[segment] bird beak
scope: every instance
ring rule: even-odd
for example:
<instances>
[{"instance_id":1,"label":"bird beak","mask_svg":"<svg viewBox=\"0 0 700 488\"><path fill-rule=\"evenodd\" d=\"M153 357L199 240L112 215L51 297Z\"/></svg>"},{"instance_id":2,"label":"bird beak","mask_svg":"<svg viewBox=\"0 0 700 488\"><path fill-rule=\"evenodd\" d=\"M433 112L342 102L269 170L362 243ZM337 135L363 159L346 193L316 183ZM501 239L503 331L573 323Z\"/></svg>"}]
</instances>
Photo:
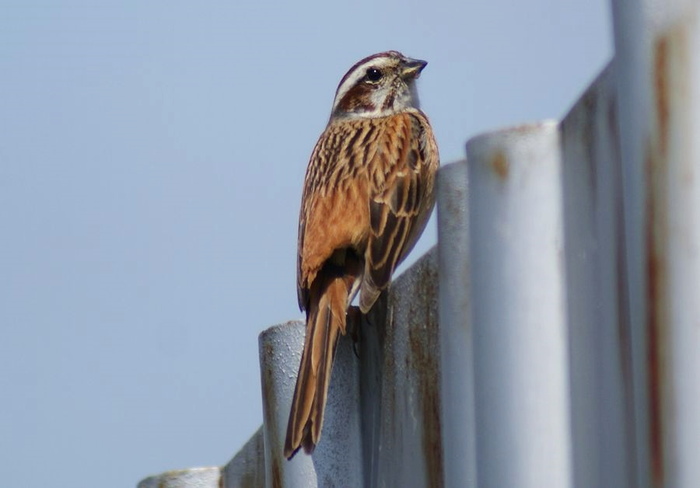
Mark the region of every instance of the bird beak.
<instances>
[{"instance_id":1,"label":"bird beak","mask_svg":"<svg viewBox=\"0 0 700 488\"><path fill-rule=\"evenodd\" d=\"M408 58L402 63L402 70L401 77L406 80L417 79L422 71L428 63L426 61Z\"/></svg>"}]
</instances>

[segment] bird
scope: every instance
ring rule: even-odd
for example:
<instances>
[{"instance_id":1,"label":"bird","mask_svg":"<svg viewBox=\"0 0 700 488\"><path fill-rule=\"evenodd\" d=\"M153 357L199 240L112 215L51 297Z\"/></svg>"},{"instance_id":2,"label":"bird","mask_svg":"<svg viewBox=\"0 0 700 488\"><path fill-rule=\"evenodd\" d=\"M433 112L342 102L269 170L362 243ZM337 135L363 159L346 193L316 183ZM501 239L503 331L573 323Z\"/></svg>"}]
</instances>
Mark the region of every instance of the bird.
<instances>
[{"instance_id":1,"label":"bird","mask_svg":"<svg viewBox=\"0 0 700 488\"><path fill-rule=\"evenodd\" d=\"M416 81L428 62L407 57L397 51L386 51L369 56L354 64L344 76L337 87L329 121L313 149L305 175L299 221L297 267L297 292L300 309L306 312L305 340L290 412L284 448L284 456L290 460L302 447L307 454L312 454L320 438L334 356L340 335L346 333L348 309L359 292L359 311L366 315L388 284L394 271L411 250L422 233L434 206L435 175L439 166L438 148L428 117L420 110Z\"/></svg>"}]
</instances>

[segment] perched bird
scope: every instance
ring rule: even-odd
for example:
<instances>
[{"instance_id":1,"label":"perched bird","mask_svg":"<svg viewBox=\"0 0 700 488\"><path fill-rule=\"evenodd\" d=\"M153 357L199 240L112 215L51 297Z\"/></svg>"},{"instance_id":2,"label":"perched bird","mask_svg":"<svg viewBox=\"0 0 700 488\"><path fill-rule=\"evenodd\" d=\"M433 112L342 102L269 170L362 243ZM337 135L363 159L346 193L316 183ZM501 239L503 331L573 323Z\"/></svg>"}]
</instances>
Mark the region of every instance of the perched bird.
<instances>
[{"instance_id":1,"label":"perched bird","mask_svg":"<svg viewBox=\"0 0 700 488\"><path fill-rule=\"evenodd\" d=\"M360 312L367 313L388 284L396 267L408 254L421 234L434 205L434 181L439 162L438 150L428 118L420 111L415 82L427 62L406 57L395 50L372 55L356 63L343 77L337 89L329 122L314 148L306 173L300 212L298 243L297 289L300 308L306 311L306 336L289 419L284 454L290 460L301 447L310 455L319 441L335 350L340 334L345 334L347 310L358 291Z\"/></svg>"}]
</instances>

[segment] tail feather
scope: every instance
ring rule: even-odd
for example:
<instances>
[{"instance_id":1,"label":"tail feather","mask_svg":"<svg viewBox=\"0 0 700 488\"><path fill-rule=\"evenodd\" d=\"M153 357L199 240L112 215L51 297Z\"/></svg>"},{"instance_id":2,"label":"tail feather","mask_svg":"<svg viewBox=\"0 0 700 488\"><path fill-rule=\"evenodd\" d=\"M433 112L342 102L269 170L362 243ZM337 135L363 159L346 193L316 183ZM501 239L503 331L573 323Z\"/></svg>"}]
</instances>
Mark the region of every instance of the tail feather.
<instances>
[{"instance_id":1,"label":"tail feather","mask_svg":"<svg viewBox=\"0 0 700 488\"><path fill-rule=\"evenodd\" d=\"M349 292L348 279L341 276L332 276L322 281L316 289L318 293L310 295L310 305L307 315L306 336L290 414L284 451L284 455L290 460L302 446L307 455L312 453L319 440L335 352L340 334L345 334L346 312Z\"/></svg>"}]
</instances>

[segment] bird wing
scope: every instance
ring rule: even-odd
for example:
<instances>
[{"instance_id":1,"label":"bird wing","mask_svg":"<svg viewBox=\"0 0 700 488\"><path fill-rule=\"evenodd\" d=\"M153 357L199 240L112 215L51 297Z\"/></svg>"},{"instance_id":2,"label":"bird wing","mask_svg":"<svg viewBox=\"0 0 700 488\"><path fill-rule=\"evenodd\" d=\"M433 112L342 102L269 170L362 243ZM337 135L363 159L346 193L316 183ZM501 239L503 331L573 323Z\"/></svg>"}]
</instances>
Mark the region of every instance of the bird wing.
<instances>
[{"instance_id":1,"label":"bird wing","mask_svg":"<svg viewBox=\"0 0 700 488\"><path fill-rule=\"evenodd\" d=\"M434 187L435 173L439 164L439 156L433 134L427 119L421 112L410 112L387 119L387 126L377 151L369 166L370 176L370 231L365 257L365 270L360 292L360 307L364 314L369 311L383 289L387 286L396 267L409 253L422 233L434 205Z\"/></svg>"},{"instance_id":2,"label":"bird wing","mask_svg":"<svg viewBox=\"0 0 700 488\"><path fill-rule=\"evenodd\" d=\"M369 186L366 174L364 149L372 146L379 133L376 126L367 120L358 120L329 125L319 139L312 154L306 174L299 221L297 275L297 290L300 309L308 309L309 290L318 273L329 260L340 266L347 265L344 253L365 249L369 227ZM360 275L363 269L346 270L353 274ZM361 253L353 258L362 259ZM355 290L348 296L351 301Z\"/></svg>"}]
</instances>

